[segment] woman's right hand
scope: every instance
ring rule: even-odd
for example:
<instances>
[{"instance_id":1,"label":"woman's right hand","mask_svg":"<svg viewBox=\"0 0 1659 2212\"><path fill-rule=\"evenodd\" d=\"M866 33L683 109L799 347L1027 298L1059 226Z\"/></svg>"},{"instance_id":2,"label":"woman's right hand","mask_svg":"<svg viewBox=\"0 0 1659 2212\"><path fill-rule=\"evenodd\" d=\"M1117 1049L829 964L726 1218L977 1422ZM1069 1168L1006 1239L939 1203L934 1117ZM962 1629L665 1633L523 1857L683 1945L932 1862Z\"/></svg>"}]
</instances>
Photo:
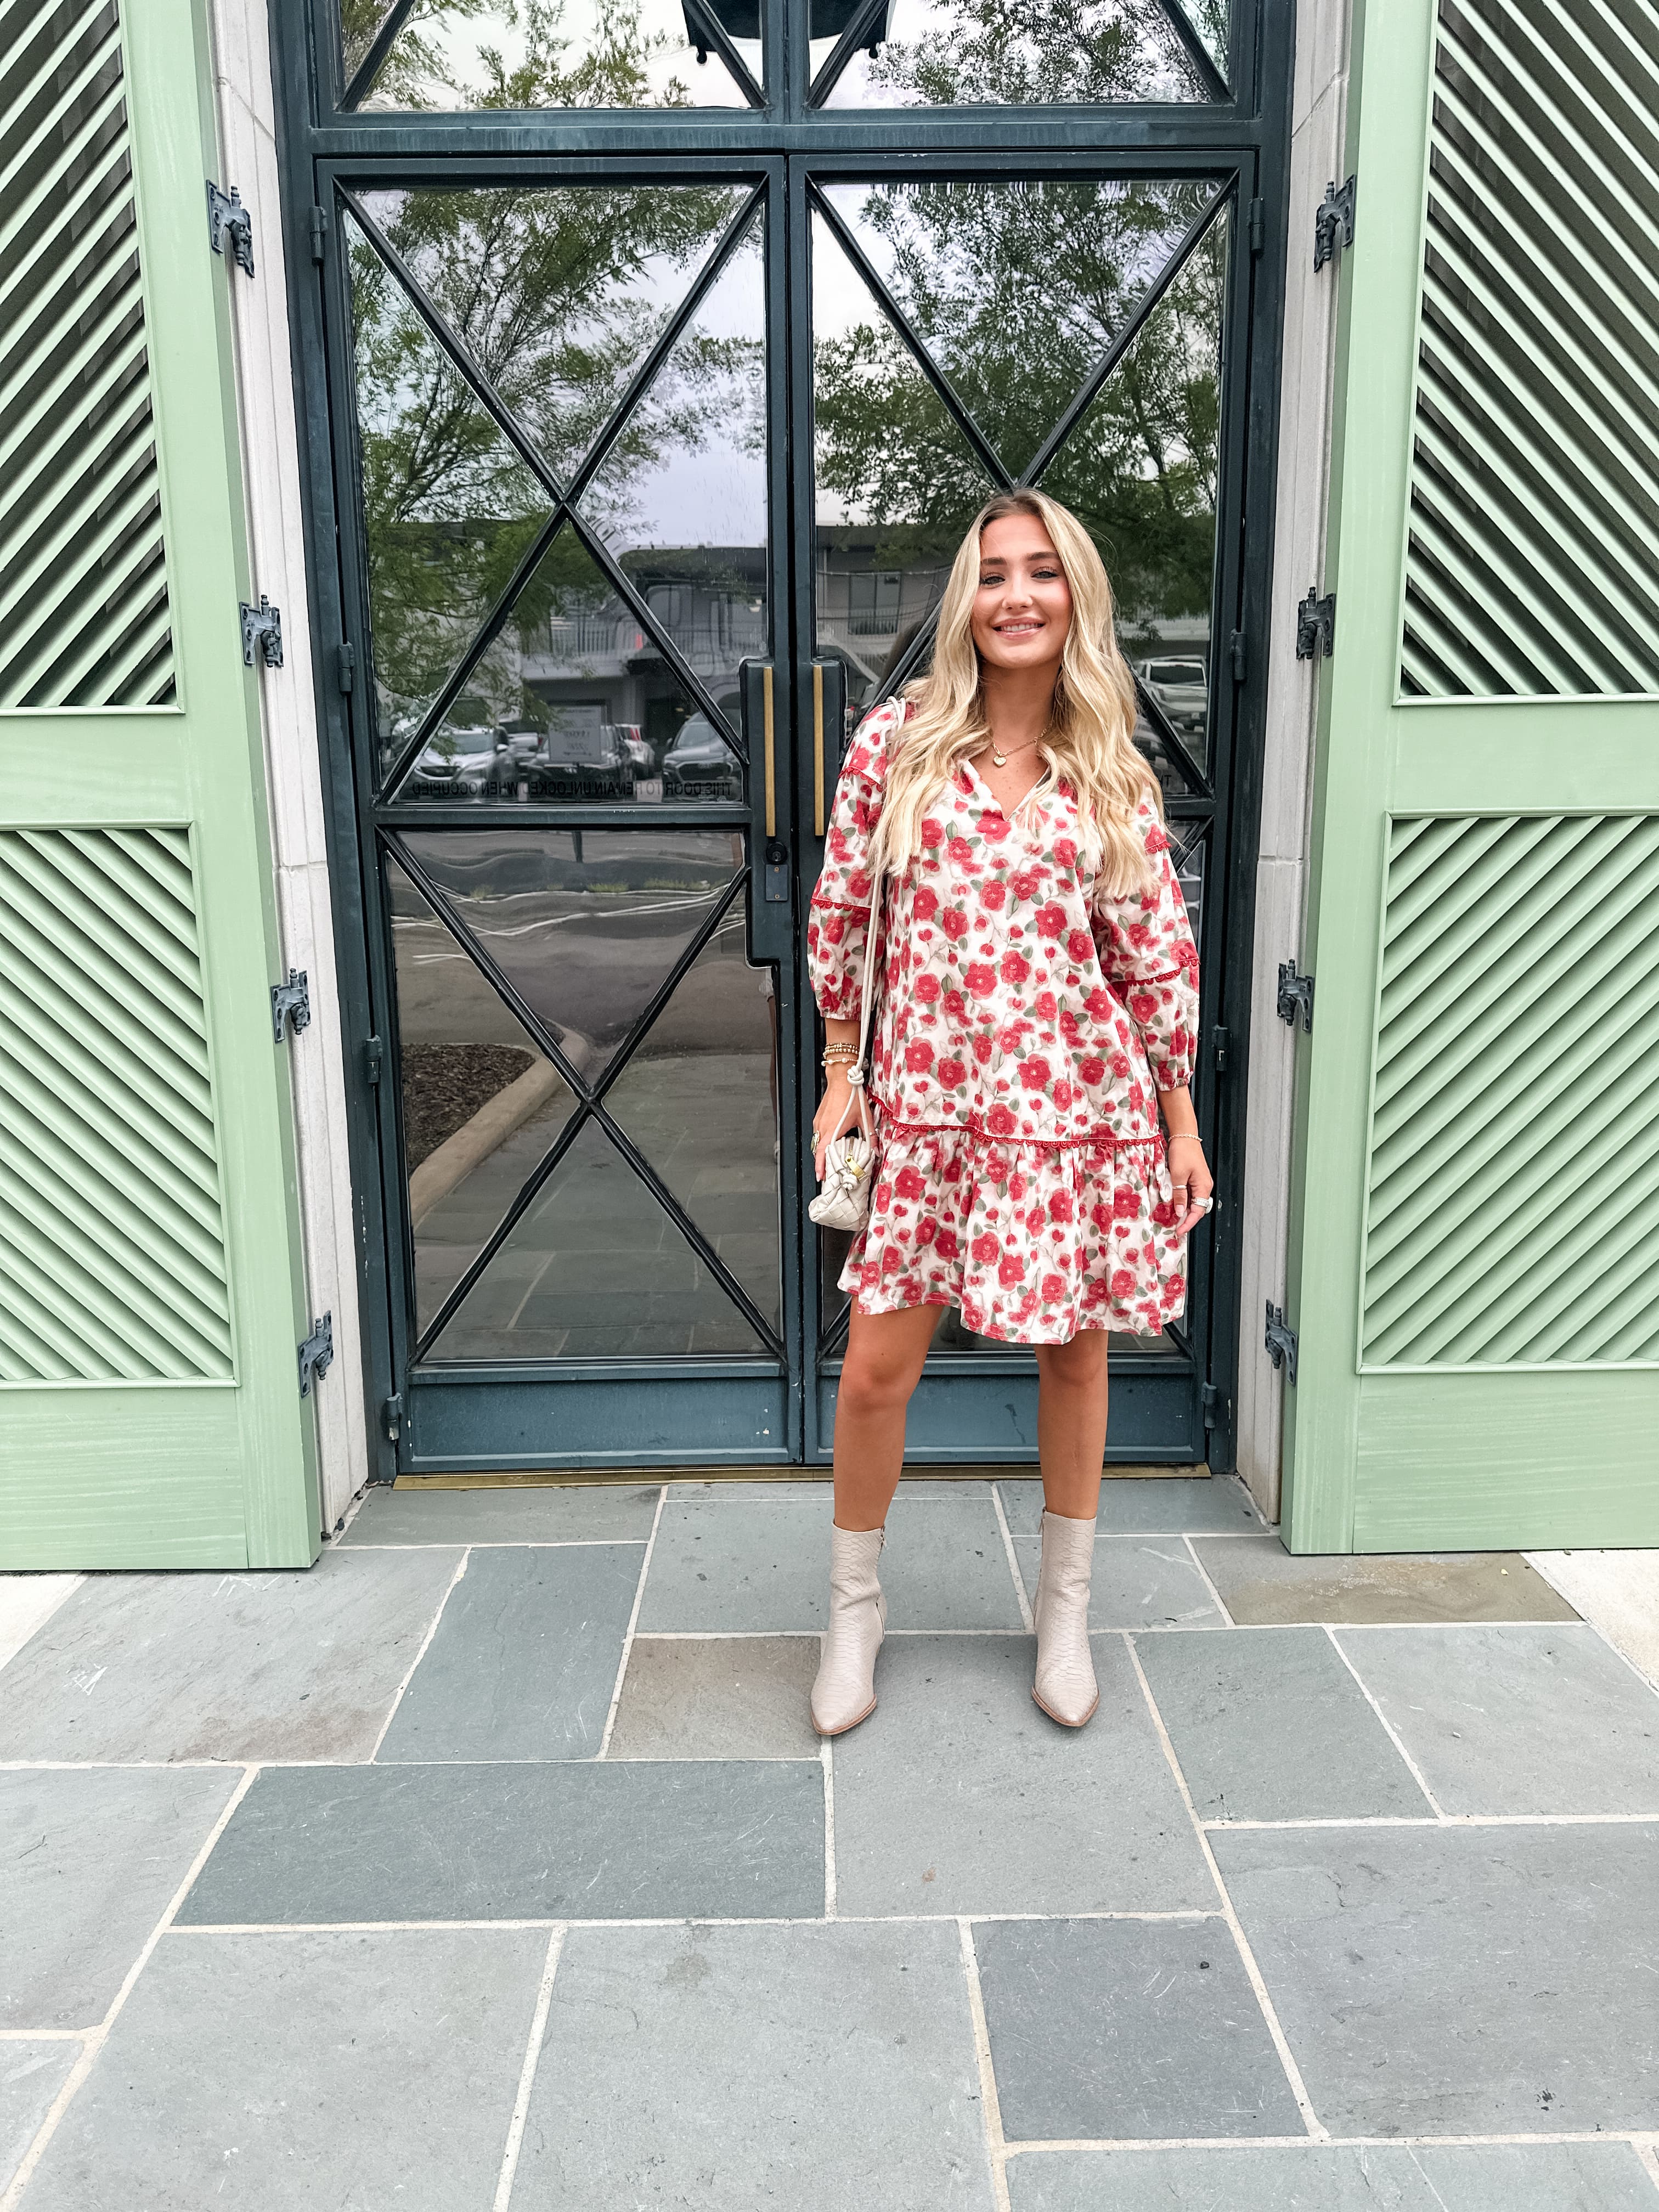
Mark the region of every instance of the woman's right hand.
<instances>
[{"instance_id":1,"label":"woman's right hand","mask_svg":"<svg viewBox=\"0 0 1659 2212\"><path fill-rule=\"evenodd\" d=\"M825 1149L844 1121L848 1127L858 1127L857 1109L851 1104L852 1091L848 1080L845 1063L833 1063L826 1074L826 1089L813 1121L815 1174L819 1183L823 1182Z\"/></svg>"}]
</instances>

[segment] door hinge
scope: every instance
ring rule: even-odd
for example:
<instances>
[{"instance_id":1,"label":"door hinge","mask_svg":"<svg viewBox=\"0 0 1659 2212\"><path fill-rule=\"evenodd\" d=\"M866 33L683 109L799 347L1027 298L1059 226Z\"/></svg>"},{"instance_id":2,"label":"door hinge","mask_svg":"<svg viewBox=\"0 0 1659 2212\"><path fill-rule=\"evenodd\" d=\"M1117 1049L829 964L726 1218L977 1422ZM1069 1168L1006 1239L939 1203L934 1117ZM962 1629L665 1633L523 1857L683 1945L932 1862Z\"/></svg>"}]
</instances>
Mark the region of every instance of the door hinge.
<instances>
[{"instance_id":1,"label":"door hinge","mask_svg":"<svg viewBox=\"0 0 1659 2212\"><path fill-rule=\"evenodd\" d=\"M1253 256L1261 254L1264 251L1266 238L1265 201L1261 196L1250 199L1248 210L1248 238L1249 250Z\"/></svg>"},{"instance_id":2,"label":"door hinge","mask_svg":"<svg viewBox=\"0 0 1659 2212\"><path fill-rule=\"evenodd\" d=\"M1298 605L1295 650L1297 659L1310 659L1319 656L1329 657L1334 651L1335 595L1334 592L1321 595L1313 587Z\"/></svg>"},{"instance_id":3,"label":"door hinge","mask_svg":"<svg viewBox=\"0 0 1659 2212\"><path fill-rule=\"evenodd\" d=\"M283 1041L286 1028L296 1033L307 1027L311 1018L307 971L289 969L286 981L272 987L270 993L274 1041L279 1043Z\"/></svg>"},{"instance_id":4,"label":"door hinge","mask_svg":"<svg viewBox=\"0 0 1659 2212\"><path fill-rule=\"evenodd\" d=\"M300 1395L302 1398L311 1395L313 1382L323 1378L334 1356L331 1310L313 1321L311 1334L298 1346Z\"/></svg>"},{"instance_id":5,"label":"door hinge","mask_svg":"<svg viewBox=\"0 0 1659 2212\"><path fill-rule=\"evenodd\" d=\"M396 1443L400 1436L403 1411L403 1401L400 1395L394 1394L383 1401L381 1410L384 1428L387 1440Z\"/></svg>"},{"instance_id":6,"label":"door hinge","mask_svg":"<svg viewBox=\"0 0 1659 2212\"><path fill-rule=\"evenodd\" d=\"M1230 1041L1230 1030L1225 1025L1215 1025L1212 1031L1212 1049L1213 1067L1218 1073L1227 1071Z\"/></svg>"},{"instance_id":7,"label":"door hinge","mask_svg":"<svg viewBox=\"0 0 1659 2212\"><path fill-rule=\"evenodd\" d=\"M1313 1022L1315 980L1313 975L1299 973L1295 959L1279 963L1276 1002L1278 1016L1294 1029L1299 1017L1304 1033L1311 1034Z\"/></svg>"},{"instance_id":8,"label":"door hinge","mask_svg":"<svg viewBox=\"0 0 1659 2212\"><path fill-rule=\"evenodd\" d=\"M251 210L242 204L237 188L233 185L227 194L210 180L206 183L210 242L212 252L222 256L227 235L230 240L234 260L250 278L255 275Z\"/></svg>"},{"instance_id":9,"label":"door hinge","mask_svg":"<svg viewBox=\"0 0 1659 2212\"><path fill-rule=\"evenodd\" d=\"M1237 684L1242 684L1245 680L1248 670L1248 647L1246 633L1242 630L1234 630L1229 637L1229 658L1232 681Z\"/></svg>"},{"instance_id":10,"label":"door hinge","mask_svg":"<svg viewBox=\"0 0 1659 2212\"><path fill-rule=\"evenodd\" d=\"M313 263L320 264L324 261L330 222L329 210L319 204L309 210L310 255Z\"/></svg>"},{"instance_id":11,"label":"door hinge","mask_svg":"<svg viewBox=\"0 0 1659 2212\"><path fill-rule=\"evenodd\" d=\"M1290 1383L1296 1383L1297 1377L1298 1344L1297 1332L1287 1326L1283 1309L1268 1301L1266 1306L1265 1346L1272 1364L1277 1369L1283 1366Z\"/></svg>"},{"instance_id":12,"label":"door hinge","mask_svg":"<svg viewBox=\"0 0 1659 2212\"><path fill-rule=\"evenodd\" d=\"M343 642L337 647L336 659L337 688L341 694L350 694L354 690L356 663L355 647L350 642Z\"/></svg>"},{"instance_id":13,"label":"door hinge","mask_svg":"<svg viewBox=\"0 0 1659 2212\"><path fill-rule=\"evenodd\" d=\"M380 1082L383 1063L383 1041L376 1035L365 1039L363 1049L364 1074L366 1082L371 1086L377 1086Z\"/></svg>"},{"instance_id":14,"label":"door hinge","mask_svg":"<svg viewBox=\"0 0 1659 2212\"><path fill-rule=\"evenodd\" d=\"M1203 1411L1203 1425L1207 1431L1224 1426L1231 1413L1230 1401L1221 1392L1218 1386L1212 1382L1205 1382L1201 1388L1201 1401Z\"/></svg>"},{"instance_id":15,"label":"door hinge","mask_svg":"<svg viewBox=\"0 0 1659 2212\"><path fill-rule=\"evenodd\" d=\"M277 668L283 665L283 645L280 609L273 605L262 595L257 607L246 603L240 603L240 624L243 657L246 666L255 665L256 647L265 665Z\"/></svg>"},{"instance_id":16,"label":"door hinge","mask_svg":"<svg viewBox=\"0 0 1659 2212\"><path fill-rule=\"evenodd\" d=\"M1352 244L1354 239L1357 177L1352 173L1340 188L1333 179L1328 183L1324 199L1316 212L1313 266L1316 272L1334 260L1342 249Z\"/></svg>"}]
</instances>

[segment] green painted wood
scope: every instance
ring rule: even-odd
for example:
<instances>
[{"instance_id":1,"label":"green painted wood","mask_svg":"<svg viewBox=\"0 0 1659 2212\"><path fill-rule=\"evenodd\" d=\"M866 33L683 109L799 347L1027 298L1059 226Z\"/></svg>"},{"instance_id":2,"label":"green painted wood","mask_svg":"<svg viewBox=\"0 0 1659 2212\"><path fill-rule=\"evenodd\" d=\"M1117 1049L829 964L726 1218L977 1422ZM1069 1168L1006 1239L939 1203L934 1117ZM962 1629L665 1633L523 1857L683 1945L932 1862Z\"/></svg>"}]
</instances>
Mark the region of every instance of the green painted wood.
<instances>
[{"instance_id":1,"label":"green painted wood","mask_svg":"<svg viewBox=\"0 0 1659 2212\"><path fill-rule=\"evenodd\" d=\"M296 1345L307 1328L286 1051L271 1041L269 993L279 961L257 683L240 659L238 603L257 594L247 574L225 263L208 250L204 179L217 173L205 20L195 0L131 0L122 13L93 1L42 18L21 5L3 48L24 65L0 82L9 153L21 149L31 183L52 174L68 213L62 239L30 233L12 256L3 363L19 447L0 491L0 576L33 642L0 701L0 937L5 940L7 1146L0 1149L0 1416L7 1432L7 1479L0 1500L0 1567L292 1566L316 1557L319 1519L311 1410L298 1398ZM86 228L116 237L114 258L75 257ZM69 137L53 139L55 105L75 101Z\"/></svg>"},{"instance_id":2,"label":"green painted wood","mask_svg":"<svg viewBox=\"0 0 1659 2212\"><path fill-rule=\"evenodd\" d=\"M1316 1032L1299 1041L1288 1314L1299 1333L1299 1382L1286 1394L1285 1528L1293 1551L1659 1542L1659 1367L1620 1363L1651 1350L1652 1238L1643 1223L1597 1242L1595 1212L1615 1203L1608 1176L1586 1180L1570 1127L1539 1133L1565 1101L1592 1143L1601 1117L1617 1110L1639 1164L1659 1155L1659 1048L1636 1002L1659 948L1642 865L1659 812L1659 706L1629 696L1540 696L1563 663L1540 649L1540 623L1577 622L1600 605L1627 635L1654 580L1628 568L1606 590L1560 533L1528 568L1523 529L1452 574L1444 531L1449 489L1487 521L1532 470L1577 468L1589 504L1619 458L1563 438L1547 349L1492 361L1486 329L1449 348L1448 238L1457 228L1448 177L1516 263L1539 302L1553 299L1548 224L1516 222L1513 195L1600 191L1595 165L1541 154L1575 119L1540 106L1470 168L1457 133L1468 127L1469 22L1493 36L1518 12L1545 45L1534 82L1601 82L1614 41L1590 69L1585 40L1562 13L1486 0L1447 15L1456 34L1436 72L1437 0L1401 0L1357 16L1347 164L1359 177L1358 235L1340 264L1338 389L1326 586L1338 593L1335 653L1322 670L1305 965L1317 976ZM1573 1090L1560 1079L1579 1046L1570 976L1520 1101L1432 1061L1401 1086L1399 1050L1437 1015L1455 1041L1461 1003L1491 1031L1493 1061L1536 1009L1553 934L1547 901L1528 907L1526 816L1556 820L1562 911L1589 877L1619 910L1620 993L1600 1018L1630 1018L1611 1067L1592 1059ZM1491 1224L1447 1209L1454 1277L1430 1230L1419 1236L1419 1291L1374 1235L1367 1321L1366 1194L1386 1213L1388 1177L1445 1174L1461 1127L1449 1103L1467 1118L1471 1158L1493 1182ZM1458 380L1470 422L1502 410L1512 440L1529 396L1534 443L1502 452L1444 410ZM1419 833L1459 856L1419 893L1402 851ZM1569 1264L1538 1226L1553 1206L1589 1251ZM1599 1298L1598 1249L1618 1279L1606 1321L1583 1320L1576 1301ZM1586 1004L1602 986L1593 916L1582 926ZM1425 281L1431 118L1437 139L1431 261ZM1604 364L1583 370L1612 418L1622 408ZM1500 1313L1481 1262L1511 1268ZM1650 297L1638 346L1653 354L1659 319ZM1474 1350L1480 1361L1444 1372L1445 1353ZM1419 957L1396 974L1389 951L1404 944ZM1578 204L1559 214L1568 234L1588 220ZM1600 665L1580 639L1572 666ZM1594 256L1574 279L1595 291ZM1503 968L1505 933L1523 956Z\"/></svg>"}]
</instances>

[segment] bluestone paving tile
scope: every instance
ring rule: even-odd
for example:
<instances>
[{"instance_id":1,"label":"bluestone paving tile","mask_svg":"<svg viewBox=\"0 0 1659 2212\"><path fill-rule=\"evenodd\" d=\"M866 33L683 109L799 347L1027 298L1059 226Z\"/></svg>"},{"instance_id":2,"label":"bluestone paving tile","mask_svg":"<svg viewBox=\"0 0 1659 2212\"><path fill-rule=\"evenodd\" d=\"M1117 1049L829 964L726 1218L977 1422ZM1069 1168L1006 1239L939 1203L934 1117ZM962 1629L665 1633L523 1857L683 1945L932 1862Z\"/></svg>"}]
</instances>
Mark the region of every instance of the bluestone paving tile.
<instances>
[{"instance_id":1,"label":"bluestone paving tile","mask_svg":"<svg viewBox=\"0 0 1659 2212\"><path fill-rule=\"evenodd\" d=\"M1242 1962L1224 1923L1051 1919L988 1921L973 1931L1005 2136L1009 2140L1149 2139L1299 2134L1303 2121Z\"/></svg>"},{"instance_id":2,"label":"bluestone paving tile","mask_svg":"<svg viewBox=\"0 0 1659 2212\"><path fill-rule=\"evenodd\" d=\"M79 2043L56 2039L34 2042L20 2040L0 2043L0 2191L4 2190L35 2136L52 2102L82 2052Z\"/></svg>"},{"instance_id":3,"label":"bluestone paving tile","mask_svg":"<svg viewBox=\"0 0 1659 2212\"><path fill-rule=\"evenodd\" d=\"M812 1762L641 1762L267 1769L258 1777L180 1909L180 1923L281 1923L455 1918L817 1916L823 1909L823 1776Z\"/></svg>"},{"instance_id":4,"label":"bluestone paving tile","mask_svg":"<svg viewBox=\"0 0 1659 2212\"><path fill-rule=\"evenodd\" d=\"M659 1522L639 1622L640 1631L771 1632L822 1629L826 1615L832 1501L827 1493L809 1503L762 1499L747 1509L727 1502L667 1503ZM963 1485L955 1498L894 1500L879 1571L893 1630L1018 1629L1022 1616L988 1486Z\"/></svg>"},{"instance_id":5,"label":"bluestone paving tile","mask_svg":"<svg viewBox=\"0 0 1659 2212\"><path fill-rule=\"evenodd\" d=\"M586 1542L599 1540L645 1540L650 1534L659 1493L659 1488L599 1486L413 1490L374 1485L340 1540L342 1547L389 1545Z\"/></svg>"},{"instance_id":6,"label":"bluestone paving tile","mask_svg":"<svg viewBox=\"0 0 1659 2212\"><path fill-rule=\"evenodd\" d=\"M1207 1820L1301 1820L1377 1816L1431 1817L1431 1808L1360 1687L1322 1628L1289 1626L1218 1637L1210 1633L1146 1635L1136 1647L1200 1818ZM1389 1638L1415 1632L1389 1630L1377 1632Z\"/></svg>"},{"instance_id":7,"label":"bluestone paving tile","mask_svg":"<svg viewBox=\"0 0 1659 2212\"><path fill-rule=\"evenodd\" d=\"M1010 2160L1007 2171L1012 2212L1651 2212L1655 2191L1633 2150L1625 2142L1517 2145L1249 2147L1208 2149L1035 2151Z\"/></svg>"},{"instance_id":8,"label":"bluestone paving tile","mask_svg":"<svg viewBox=\"0 0 1659 2212\"><path fill-rule=\"evenodd\" d=\"M1204 1476L1195 1478L1106 1479L1102 1485L1097 1524L1099 1534L1236 1534L1261 1530L1263 1525L1243 1486L1230 1477ZM1043 1496L1041 1481L1005 1481L999 1485L1011 1530L1016 1534L1040 1534Z\"/></svg>"},{"instance_id":9,"label":"bluestone paving tile","mask_svg":"<svg viewBox=\"0 0 1659 2212\"><path fill-rule=\"evenodd\" d=\"M0 1674L0 1760L141 1761L368 1759L463 1553L458 1549L350 1553L330 1547L308 1571L95 1576L80 1586Z\"/></svg>"},{"instance_id":10,"label":"bluestone paving tile","mask_svg":"<svg viewBox=\"0 0 1659 2212\"><path fill-rule=\"evenodd\" d=\"M889 1638L877 1663L878 1711L858 1729L835 1741L833 1753L838 1909L848 1915L1018 1913L1216 1908L1218 1898L1121 1640L1104 1637L1094 1644L1101 1706L1085 1729L1064 1730L1045 1717L1030 1698L1035 1643L1029 1637Z\"/></svg>"},{"instance_id":11,"label":"bluestone paving tile","mask_svg":"<svg viewBox=\"0 0 1659 2212\"><path fill-rule=\"evenodd\" d=\"M1659 1698L1585 1623L1343 1630L1339 1639L1446 1811L1469 1814L1626 1813L1659 1815Z\"/></svg>"},{"instance_id":12,"label":"bluestone paving tile","mask_svg":"<svg viewBox=\"0 0 1659 2212\"><path fill-rule=\"evenodd\" d=\"M10 2029L88 2027L100 2022L241 1778L236 1770L149 1768L20 1771L0 1773L0 2026Z\"/></svg>"},{"instance_id":13,"label":"bluestone paving tile","mask_svg":"<svg viewBox=\"0 0 1659 2212\"><path fill-rule=\"evenodd\" d=\"M1577 1614L1519 1553L1292 1557L1274 1534L1226 1540L1194 1535L1194 1547L1234 1620L1242 1625L1315 1622L1350 1623L1577 1620Z\"/></svg>"},{"instance_id":14,"label":"bluestone paving tile","mask_svg":"<svg viewBox=\"0 0 1659 2212\"><path fill-rule=\"evenodd\" d=\"M1098 1536L1095 1542L1090 1611L1091 1627L1097 1632L1125 1629L1222 1627L1225 1625L1198 1568L1179 1537ZM1013 1545L1028 1594L1034 1601L1041 1565L1041 1537L1016 1536Z\"/></svg>"},{"instance_id":15,"label":"bluestone paving tile","mask_svg":"<svg viewBox=\"0 0 1659 2212\"><path fill-rule=\"evenodd\" d=\"M1334 2135L1474 2135L1651 2128L1659 2052L1659 1824L1215 1830L1210 1840L1318 2117Z\"/></svg>"},{"instance_id":16,"label":"bluestone paving tile","mask_svg":"<svg viewBox=\"0 0 1659 2212\"><path fill-rule=\"evenodd\" d=\"M27 2193L30 2212L86 2212L90 2205L153 2212L221 2205L238 2212L291 2212L295 2207L406 2208L408 2212L490 2212L546 1949L546 1935L535 1930L405 1930L394 1932L165 1937L115 2023L109 2040L52 2137Z\"/></svg>"},{"instance_id":17,"label":"bluestone paving tile","mask_svg":"<svg viewBox=\"0 0 1659 2212\"><path fill-rule=\"evenodd\" d=\"M377 1757L382 1761L588 1759L599 1750L644 1556L642 1543L561 1547L511 1547L473 1552L389 1726Z\"/></svg>"},{"instance_id":18,"label":"bluestone paving tile","mask_svg":"<svg viewBox=\"0 0 1659 2212\"><path fill-rule=\"evenodd\" d=\"M717 1638L635 1638L608 1753L611 1759L746 1759L786 1757L817 1759L820 1747L807 1708L819 1657L819 1638L809 1636Z\"/></svg>"},{"instance_id":19,"label":"bluestone paving tile","mask_svg":"<svg viewBox=\"0 0 1659 2212\"><path fill-rule=\"evenodd\" d=\"M989 2212L993 2199L964 1976L955 1927L844 1925L571 1930L562 1955L514 2191L514 2212L618 2212L618 2207L675 2207L675 2212L842 2212L867 2205L889 2212Z\"/></svg>"}]
</instances>

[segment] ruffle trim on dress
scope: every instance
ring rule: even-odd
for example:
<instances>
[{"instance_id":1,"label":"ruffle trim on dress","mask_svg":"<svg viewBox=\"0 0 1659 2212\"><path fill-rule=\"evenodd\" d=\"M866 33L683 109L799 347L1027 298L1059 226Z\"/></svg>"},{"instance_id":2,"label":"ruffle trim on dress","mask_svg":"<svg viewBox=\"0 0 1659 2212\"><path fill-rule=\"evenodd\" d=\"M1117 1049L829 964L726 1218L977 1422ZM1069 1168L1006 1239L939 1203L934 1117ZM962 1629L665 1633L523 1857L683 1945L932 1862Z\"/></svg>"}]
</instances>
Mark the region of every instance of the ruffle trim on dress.
<instances>
[{"instance_id":1,"label":"ruffle trim on dress","mask_svg":"<svg viewBox=\"0 0 1659 2212\"><path fill-rule=\"evenodd\" d=\"M873 1089L866 1092L880 1115L884 1139L898 1141L925 1135L966 1134L988 1143L1015 1149L1063 1150L1085 1146L1115 1151L1152 1147L1162 1153L1166 1141L1160 1132L1139 1137L1122 1137L1108 1129L1098 1129L1070 1138L1039 1138L1016 1132L994 1132L976 1115L964 1121L928 1124L897 1121Z\"/></svg>"},{"instance_id":2,"label":"ruffle trim on dress","mask_svg":"<svg viewBox=\"0 0 1659 2212\"><path fill-rule=\"evenodd\" d=\"M933 1304L958 1307L967 1328L993 1340L1023 1344L1064 1343L1085 1328L1155 1336L1183 1310L1186 1291L1184 1242L1173 1233L1177 1215L1160 1139L1051 1145L989 1138L961 1125L909 1132L883 1123L877 1181L868 1221L849 1254L839 1281L866 1314Z\"/></svg>"}]
</instances>

